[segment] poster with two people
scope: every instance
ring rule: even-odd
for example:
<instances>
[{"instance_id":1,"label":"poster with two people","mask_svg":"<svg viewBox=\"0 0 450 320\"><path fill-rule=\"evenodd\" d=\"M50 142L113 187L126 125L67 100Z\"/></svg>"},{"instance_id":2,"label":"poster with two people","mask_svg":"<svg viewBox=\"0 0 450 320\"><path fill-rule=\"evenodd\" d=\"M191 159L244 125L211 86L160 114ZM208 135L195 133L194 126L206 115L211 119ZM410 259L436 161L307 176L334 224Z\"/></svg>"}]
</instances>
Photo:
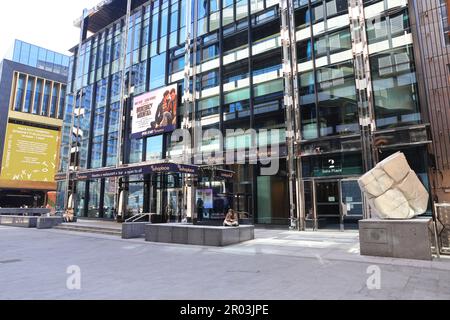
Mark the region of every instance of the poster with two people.
<instances>
[{"instance_id":1,"label":"poster with two people","mask_svg":"<svg viewBox=\"0 0 450 320\"><path fill-rule=\"evenodd\" d=\"M158 135L165 133L175 131L177 124L178 92L177 84L140 95L134 98L132 114L132 139L138 139Z\"/></svg>"}]
</instances>

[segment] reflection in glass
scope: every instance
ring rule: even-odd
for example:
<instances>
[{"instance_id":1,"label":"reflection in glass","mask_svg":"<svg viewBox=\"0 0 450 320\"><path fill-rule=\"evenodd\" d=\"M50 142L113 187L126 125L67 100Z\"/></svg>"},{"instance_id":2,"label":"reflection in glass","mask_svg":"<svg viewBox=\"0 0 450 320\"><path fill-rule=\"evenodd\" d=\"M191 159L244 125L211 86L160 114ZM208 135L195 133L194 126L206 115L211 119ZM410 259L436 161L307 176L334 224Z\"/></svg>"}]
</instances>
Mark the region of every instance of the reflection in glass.
<instances>
[{"instance_id":1,"label":"reflection in glass","mask_svg":"<svg viewBox=\"0 0 450 320\"><path fill-rule=\"evenodd\" d=\"M371 62L374 96L376 119L377 127L382 128L393 127L406 124L417 124L421 122L417 84L412 47L408 46L371 56Z\"/></svg>"}]
</instances>

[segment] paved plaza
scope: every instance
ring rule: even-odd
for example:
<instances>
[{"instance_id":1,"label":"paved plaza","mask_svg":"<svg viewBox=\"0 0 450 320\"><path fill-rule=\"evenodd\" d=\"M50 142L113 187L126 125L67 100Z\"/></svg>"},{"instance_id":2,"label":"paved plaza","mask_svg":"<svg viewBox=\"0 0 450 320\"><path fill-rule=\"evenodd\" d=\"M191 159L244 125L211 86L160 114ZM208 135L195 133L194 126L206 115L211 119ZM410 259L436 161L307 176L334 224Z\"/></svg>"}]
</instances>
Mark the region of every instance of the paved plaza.
<instances>
[{"instance_id":1,"label":"paved plaza","mask_svg":"<svg viewBox=\"0 0 450 320\"><path fill-rule=\"evenodd\" d=\"M149 299L190 300L231 299L235 300L322 299L450 299L450 259L444 258L430 262L359 256L358 232L310 232L302 233L277 230L256 229L256 240L223 248L203 247L147 243L143 239L123 240L116 236L72 232L60 230L43 230L0 227L0 299ZM69 271L78 270L81 289L69 290L67 284L70 277ZM372 281L375 274L379 275L376 281Z\"/></svg>"}]
</instances>

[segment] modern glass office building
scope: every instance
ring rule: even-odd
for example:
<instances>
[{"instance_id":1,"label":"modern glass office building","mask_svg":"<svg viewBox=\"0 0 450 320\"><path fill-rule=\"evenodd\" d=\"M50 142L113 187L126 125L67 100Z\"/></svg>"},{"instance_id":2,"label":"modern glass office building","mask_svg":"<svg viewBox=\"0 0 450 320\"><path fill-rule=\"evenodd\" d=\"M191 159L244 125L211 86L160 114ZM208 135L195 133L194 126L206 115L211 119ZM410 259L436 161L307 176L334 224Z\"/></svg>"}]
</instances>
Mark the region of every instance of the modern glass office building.
<instances>
[{"instance_id":1,"label":"modern glass office building","mask_svg":"<svg viewBox=\"0 0 450 320\"><path fill-rule=\"evenodd\" d=\"M61 136L65 108L67 73L69 65L69 57L58 53L23 42L19 40L15 40L12 50L0 63L0 138L0 207L7 208L17 208L21 206L40 207L49 204L55 206L55 192L57 186L55 180L59 159Z\"/></svg>"},{"instance_id":2,"label":"modern glass office building","mask_svg":"<svg viewBox=\"0 0 450 320\"><path fill-rule=\"evenodd\" d=\"M367 213L356 179L377 162L397 151L403 151L423 182L428 186L428 149L431 142L426 105L421 98L418 72L416 67L414 1L400 0L191 0L138 1L110 0L84 12L77 24L81 29L81 42L74 48L70 66L67 104L59 180L59 207L74 205L77 216L107 219L144 212L173 216L176 220L183 216L213 219L222 215L230 207L247 214L254 223L291 226L298 228L349 228ZM132 134L134 117L138 116L133 107L137 97L166 88L176 88L178 109L173 124L192 131L215 129L225 134L229 130L243 129L222 139L225 150L252 145L255 137L248 128L259 132L278 129L280 133L265 139L256 134L259 145L279 145L277 150L269 146L268 152L256 151L259 158L277 160L279 167L276 174L264 175L268 163L251 161L252 153L248 152L243 163L223 165L217 153L207 159L190 174L176 170L156 171L150 164L180 163L181 156L195 156L171 140L171 131L137 137ZM192 150L215 151L221 146L220 139L204 139Z\"/></svg>"}]
</instances>

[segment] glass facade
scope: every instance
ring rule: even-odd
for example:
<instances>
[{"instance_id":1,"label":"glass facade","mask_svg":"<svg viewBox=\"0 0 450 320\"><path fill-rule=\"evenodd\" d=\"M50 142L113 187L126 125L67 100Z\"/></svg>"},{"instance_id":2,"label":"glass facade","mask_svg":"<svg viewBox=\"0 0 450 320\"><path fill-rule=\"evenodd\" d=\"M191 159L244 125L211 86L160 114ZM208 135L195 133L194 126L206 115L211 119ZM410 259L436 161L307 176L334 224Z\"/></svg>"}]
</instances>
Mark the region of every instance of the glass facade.
<instances>
[{"instance_id":1,"label":"glass facade","mask_svg":"<svg viewBox=\"0 0 450 320\"><path fill-rule=\"evenodd\" d=\"M199 177L198 190L212 190L212 205L201 213L204 218L220 216L230 207L247 214L257 223L289 225L291 220L289 201L289 167L287 159L286 104L285 94L286 78L284 62L289 58L296 69L295 82L298 92L295 108L299 111L292 120L299 137L295 149L297 169L295 173L298 183L315 184L320 188L315 195L311 186L311 203L326 202L324 194L328 188L337 192L354 192L353 180L363 173L366 155L361 146L362 108L370 108L373 115L373 131L381 134L386 130L408 130L424 123L419 101L408 8L405 4L391 11L392 1L364 1L357 4L366 17L366 25L353 33L349 13L352 4L345 0L297 0L293 2L293 13L296 56L286 57L283 51L281 11L277 0L211 0L192 2L192 29L194 36L188 51L186 45L186 20L187 0L159 0L134 8L128 22L123 17L98 30L77 47L71 60L68 92L75 99L67 103L66 109L76 110L74 136L78 150L72 168L79 171L116 166L119 147L123 149L123 164L170 160L181 154L181 149L170 141L170 134L136 140L131 138L129 97L170 85L177 85L179 93L186 90L194 94L194 103L188 111L189 121L198 120L203 130L214 129L224 132L230 129L278 129L281 135L271 140L280 144L280 169L276 175L268 177L261 174L261 165L220 166L234 172L234 178L225 181L209 175ZM178 176L144 176L104 179L74 183L78 197L87 201L78 215L111 218L116 214L120 190L126 190L127 213L172 210L182 192ZM251 134L228 135L224 142L226 150L251 145ZM135 89L124 100L124 138L119 142L122 79ZM203 139L201 151L215 151L220 146L216 139ZM68 136L62 150L62 172L68 169ZM360 65L358 55L366 54L369 70ZM340 211L338 194L329 196L330 202ZM178 128L181 128L185 104L178 111ZM383 150L400 150L395 144L382 144ZM71 117L66 115L64 132L70 132ZM356 51L362 38L367 39L363 53ZM350 206L361 207L359 203L348 201ZM334 180L330 183L319 183L321 179ZM126 31L128 42L121 46ZM339 187L343 179L352 180ZM185 78L187 70L190 76L187 83ZM361 199L356 194L347 198ZM125 66L120 64L124 56Z\"/></svg>"},{"instance_id":2,"label":"glass facade","mask_svg":"<svg viewBox=\"0 0 450 320\"><path fill-rule=\"evenodd\" d=\"M65 108L66 90L66 84L29 75L24 73L14 72L12 83L12 94L10 100L10 108L14 111L33 114L62 120Z\"/></svg>"},{"instance_id":3,"label":"glass facade","mask_svg":"<svg viewBox=\"0 0 450 320\"><path fill-rule=\"evenodd\" d=\"M13 61L19 63L65 76L68 76L69 61L69 57L65 55L21 41L22 40L15 40L11 51L5 58Z\"/></svg>"}]
</instances>

